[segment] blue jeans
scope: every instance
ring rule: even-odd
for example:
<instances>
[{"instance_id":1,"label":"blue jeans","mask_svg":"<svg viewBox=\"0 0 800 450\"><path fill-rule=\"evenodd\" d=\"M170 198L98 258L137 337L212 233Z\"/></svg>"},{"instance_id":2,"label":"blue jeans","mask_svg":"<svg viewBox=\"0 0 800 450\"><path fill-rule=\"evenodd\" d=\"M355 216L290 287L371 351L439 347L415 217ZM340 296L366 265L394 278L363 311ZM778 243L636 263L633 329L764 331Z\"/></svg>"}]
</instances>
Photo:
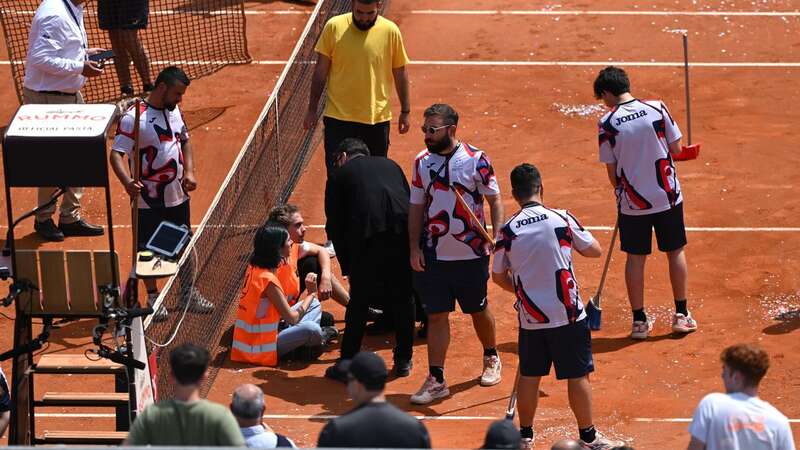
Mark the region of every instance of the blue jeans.
<instances>
[{"instance_id":1,"label":"blue jeans","mask_svg":"<svg viewBox=\"0 0 800 450\"><path fill-rule=\"evenodd\" d=\"M320 325L321 313L322 313L320 301L316 298L309 304L309 308L297 324L293 325L289 325L278 333L277 342L277 351L279 358L296 349L304 345L317 346L322 344L322 331ZM299 309L300 301L291 308L294 310Z\"/></svg>"}]
</instances>

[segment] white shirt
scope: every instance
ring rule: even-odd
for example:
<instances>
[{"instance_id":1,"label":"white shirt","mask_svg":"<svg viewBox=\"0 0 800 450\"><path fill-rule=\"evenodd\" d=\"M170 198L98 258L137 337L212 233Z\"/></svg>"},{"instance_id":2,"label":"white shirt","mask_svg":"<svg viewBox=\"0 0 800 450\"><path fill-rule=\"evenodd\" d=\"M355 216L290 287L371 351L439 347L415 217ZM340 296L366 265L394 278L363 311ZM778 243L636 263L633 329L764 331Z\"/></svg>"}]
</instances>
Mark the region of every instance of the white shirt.
<instances>
[{"instance_id":1,"label":"white shirt","mask_svg":"<svg viewBox=\"0 0 800 450\"><path fill-rule=\"evenodd\" d=\"M659 101L642 101L634 99L627 102L619 104L601 118L599 124L599 158L602 163L617 163L616 173L619 183L616 193L620 212L627 215L641 215L652 214L668 210L683 201L674 163L668 149L669 144L681 138L681 132L664 104Z\"/></svg>"},{"instance_id":2,"label":"white shirt","mask_svg":"<svg viewBox=\"0 0 800 450\"><path fill-rule=\"evenodd\" d=\"M278 442L278 436L274 432L266 430L263 425L256 425L258 426L240 428L245 439L245 443L246 447L253 448L272 449L277 448ZM291 448L296 448L296 445L287 436L286 439Z\"/></svg>"},{"instance_id":3,"label":"white shirt","mask_svg":"<svg viewBox=\"0 0 800 450\"><path fill-rule=\"evenodd\" d=\"M33 19L29 36L29 46L25 69L24 87L36 91L58 91L68 93L76 93L81 89L86 80L82 73L87 54L88 41L83 22L83 4L76 6L69 0L44 0L37 9Z\"/></svg>"},{"instance_id":4,"label":"white shirt","mask_svg":"<svg viewBox=\"0 0 800 450\"><path fill-rule=\"evenodd\" d=\"M500 195L493 167L483 151L462 142L450 155L446 156L430 153L427 149L420 152L415 159L412 171L412 182L410 188L410 204L426 205L422 235L422 245L423 251L434 254L438 260L449 261L474 259L489 255L487 243L470 218L457 201L451 186L455 186L482 225L485 226L483 195Z\"/></svg>"},{"instance_id":5,"label":"white shirt","mask_svg":"<svg viewBox=\"0 0 800 450\"><path fill-rule=\"evenodd\" d=\"M183 171L183 159L182 146L190 138L178 106L172 111L156 108L143 101L139 127L139 146L141 157L141 180L144 187L139 198L139 208L158 208L178 206L188 200L189 196L182 187ZM133 129L135 118L134 106L131 106L120 120L111 150L126 154L132 164L133 156Z\"/></svg>"},{"instance_id":6,"label":"white shirt","mask_svg":"<svg viewBox=\"0 0 800 450\"><path fill-rule=\"evenodd\" d=\"M572 247L582 250L589 248L593 242L592 234L582 227L575 218L565 210L550 209L535 202L526 205L506 222L500 231L495 248L493 272L501 274L510 269L517 299L515 306L518 312L520 327L528 330L555 328L582 320L587 316L580 297L578 283L573 272L572 259Z\"/></svg>"},{"instance_id":7,"label":"white shirt","mask_svg":"<svg viewBox=\"0 0 800 450\"><path fill-rule=\"evenodd\" d=\"M752 397L743 393L726 394L722 393L713 393L704 397L695 410L692 422L689 427L690 435L705 443L706 450L795 450L791 428L787 418L773 406L757 397Z\"/></svg>"}]
</instances>

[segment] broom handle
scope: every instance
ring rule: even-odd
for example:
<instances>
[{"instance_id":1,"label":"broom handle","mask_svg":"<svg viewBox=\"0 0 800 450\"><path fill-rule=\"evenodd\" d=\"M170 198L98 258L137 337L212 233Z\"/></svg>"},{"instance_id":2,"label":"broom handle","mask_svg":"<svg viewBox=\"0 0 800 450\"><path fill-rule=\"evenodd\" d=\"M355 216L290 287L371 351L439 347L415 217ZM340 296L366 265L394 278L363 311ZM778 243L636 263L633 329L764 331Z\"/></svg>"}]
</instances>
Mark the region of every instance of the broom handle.
<instances>
[{"instance_id":1,"label":"broom handle","mask_svg":"<svg viewBox=\"0 0 800 450\"><path fill-rule=\"evenodd\" d=\"M135 111L134 118L133 138L134 142L133 147L133 155L132 174L134 182L138 183L141 178L141 155L139 147L140 139L140 132L141 100L137 98L134 104ZM138 241L138 195L132 199L131 206L132 252L132 268L131 273L135 275L135 270L137 261Z\"/></svg>"},{"instance_id":2,"label":"broom handle","mask_svg":"<svg viewBox=\"0 0 800 450\"><path fill-rule=\"evenodd\" d=\"M683 37L684 67L685 81L686 110L687 112L687 129L688 145L692 144L691 112L690 103L689 69L688 56L688 35L684 32Z\"/></svg>"},{"instance_id":3,"label":"broom handle","mask_svg":"<svg viewBox=\"0 0 800 450\"><path fill-rule=\"evenodd\" d=\"M471 208L467 204L461 195L458 191L454 185L452 188L456 196L457 201L468 213L472 221L474 222L482 236L486 241L494 245L494 240L481 223L475 215Z\"/></svg>"},{"instance_id":4,"label":"broom handle","mask_svg":"<svg viewBox=\"0 0 800 450\"><path fill-rule=\"evenodd\" d=\"M520 375L520 369L518 365L517 369L513 389L510 397L508 406L506 412L506 419L513 420L516 411L516 407L518 392L518 386Z\"/></svg>"},{"instance_id":5,"label":"broom handle","mask_svg":"<svg viewBox=\"0 0 800 450\"><path fill-rule=\"evenodd\" d=\"M618 221L613 229L611 243L609 247L600 281L595 298L595 299L599 299L600 296L603 289L610 261L613 251L613 247L615 243L618 231Z\"/></svg>"}]
</instances>

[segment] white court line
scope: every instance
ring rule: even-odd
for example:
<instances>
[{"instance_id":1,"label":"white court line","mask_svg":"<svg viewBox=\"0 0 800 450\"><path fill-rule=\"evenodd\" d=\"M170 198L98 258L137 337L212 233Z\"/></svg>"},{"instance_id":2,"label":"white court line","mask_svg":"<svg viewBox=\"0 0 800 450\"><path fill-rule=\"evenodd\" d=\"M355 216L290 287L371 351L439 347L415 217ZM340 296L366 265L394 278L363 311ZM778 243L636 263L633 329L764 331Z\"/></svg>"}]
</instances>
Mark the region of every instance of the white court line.
<instances>
[{"instance_id":1,"label":"white court line","mask_svg":"<svg viewBox=\"0 0 800 450\"><path fill-rule=\"evenodd\" d=\"M477 10L412 10L410 14L425 15L531 15L554 16L578 15L639 16L720 16L725 17L729 16L744 17L795 17L800 16L800 11L788 11L784 12L776 11L671 11L599 10Z\"/></svg>"},{"instance_id":2,"label":"white court line","mask_svg":"<svg viewBox=\"0 0 800 450\"><path fill-rule=\"evenodd\" d=\"M494 416L436 416L414 415L414 417L420 420L437 421L491 421L498 419ZM117 416L112 413L37 413L35 416L45 418L113 418ZM339 415L308 415L298 414L294 415L290 414L268 414L263 416L264 419L275 420L310 420L317 419L328 420L340 417ZM653 423L687 423L691 422L692 418L634 418L630 420L634 422ZM800 423L800 419L789 419L789 423Z\"/></svg>"},{"instance_id":3,"label":"white court line","mask_svg":"<svg viewBox=\"0 0 800 450\"><path fill-rule=\"evenodd\" d=\"M455 60L416 60L409 63L413 65L444 66L479 66L496 67L517 66L521 67L530 66L600 67L611 65L633 67L683 67L685 62L623 61L518 61ZM696 68L800 68L800 62L690 62L688 66ZM285 65L288 61L282 60L255 60L248 63L241 61L209 60L189 60L161 61L157 60L151 62L156 65L207 65L212 64L217 65L240 64L263 65ZM2 60L0 65L25 64L20 60L10 61ZM298 64L313 64L313 61L297 61Z\"/></svg>"}]
</instances>

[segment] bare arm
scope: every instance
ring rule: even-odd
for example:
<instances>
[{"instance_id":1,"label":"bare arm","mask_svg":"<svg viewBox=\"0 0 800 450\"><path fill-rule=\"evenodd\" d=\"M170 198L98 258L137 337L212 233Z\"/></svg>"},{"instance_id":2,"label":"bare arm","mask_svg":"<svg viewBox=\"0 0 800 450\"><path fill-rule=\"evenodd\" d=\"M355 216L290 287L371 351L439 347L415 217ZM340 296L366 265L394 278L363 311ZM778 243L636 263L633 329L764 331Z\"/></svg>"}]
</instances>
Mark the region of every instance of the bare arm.
<instances>
[{"instance_id":1,"label":"bare arm","mask_svg":"<svg viewBox=\"0 0 800 450\"><path fill-rule=\"evenodd\" d=\"M400 134L405 134L410 128L410 124L408 118L410 111L410 107L409 84L406 66L403 66L392 70L397 93L401 106L401 111L398 123L398 127Z\"/></svg>"},{"instance_id":2,"label":"bare arm","mask_svg":"<svg viewBox=\"0 0 800 450\"><path fill-rule=\"evenodd\" d=\"M420 247L420 242L425 205L412 204L410 204L408 220L409 244L411 263L412 269L416 271L425 271L425 265L424 256Z\"/></svg>"},{"instance_id":3,"label":"bare arm","mask_svg":"<svg viewBox=\"0 0 800 450\"><path fill-rule=\"evenodd\" d=\"M503 273L492 272L492 280L499 286L504 290L510 292L514 292L514 288L510 273L506 269Z\"/></svg>"},{"instance_id":4,"label":"bare arm","mask_svg":"<svg viewBox=\"0 0 800 450\"><path fill-rule=\"evenodd\" d=\"M185 141L181 146L184 160L184 169L182 183L183 186L186 191L194 191L197 187L197 182L194 173L193 151L193 147L190 141Z\"/></svg>"},{"instance_id":5,"label":"bare arm","mask_svg":"<svg viewBox=\"0 0 800 450\"><path fill-rule=\"evenodd\" d=\"M125 189L129 196L134 197L139 194L142 186L141 183L135 182L129 173L129 170L124 161L124 155L120 152L114 151L112 150L109 157L112 168L115 174Z\"/></svg>"},{"instance_id":6,"label":"bare arm","mask_svg":"<svg viewBox=\"0 0 800 450\"><path fill-rule=\"evenodd\" d=\"M316 283L316 274L311 273L305 278L308 295L302 300L300 305L294 308L290 307L284 294L279 287L272 283L268 286L266 292L268 301L277 309L281 317L288 323L292 325L297 324L308 309L311 302L316 295L317 288Z\"/></svg>"},{"instance_id":7,"label":"bare arm","mask_svg":"<svg viewBox=\"0 0 800 450\"><path fill-rule=\"evenodd\" d=\"M606 166L607 170L607 174L610 184L611 182L612 187L616 188L618 184L616 173L617 164L615 163L607 163Z\"/></svg>"},{"instance_id":8,"label":"bare arm","mask_svg":"<svg viewBox=\"0 0 800 450\"><path fill-rule=\"evenodd\" d=\"M493 229L493 234L496 235L499 231L503 225L504 213L501 195L486 195L487 202L489 203L491 215L491 221Z\"/></svg>"},{"instance_id":9,"label":"bare arm","mask_svg":"<svg viewBox=\"0 0 800 450\"><path fill-rule=\"evenodd\" d=\"M689 444L687 448L687 450L705 450L706 448L706 444L695 437L693 435Z\"/></svg>"},{"instance_id":10,"label":"bare arm","mask_svg":"<svg viewBox=\"0 0 800 450\"><path fill-rule=\"evenodd\" d=\"M331 65L331 59L324 55L317 53L317 60L312 80L309 99L308 109L304 123L305 130L313 126L317 119L316 113L318 104L327 81Z\"/></svg>"},{"instance_id":11,"label":"bare arm","mask_svg":"<svg viewBox=\"0 0 800 450\"><path fill-rule=\"evenodd\" d=\"M575 246L575 250L580 254L585 257L600 257L602 254L602 249L598 241L593 237L591 245L583 249L579 249Z\"/></svg>"},{"instance_id":12,"label":"bare arm","mask_svg":"<svg viewBox=\"0 0 800 450\"><path fill-rule=\"evenodd\" d=\"M306 256L316 256L320 267L321 275L319 285L319 300L326 300L331 297L332 289L332 276L331 271L330 254L322 247L316 244L309 242L305 242L299 253L298 259L302 259Z\"/></svg>"}]
</instances>

